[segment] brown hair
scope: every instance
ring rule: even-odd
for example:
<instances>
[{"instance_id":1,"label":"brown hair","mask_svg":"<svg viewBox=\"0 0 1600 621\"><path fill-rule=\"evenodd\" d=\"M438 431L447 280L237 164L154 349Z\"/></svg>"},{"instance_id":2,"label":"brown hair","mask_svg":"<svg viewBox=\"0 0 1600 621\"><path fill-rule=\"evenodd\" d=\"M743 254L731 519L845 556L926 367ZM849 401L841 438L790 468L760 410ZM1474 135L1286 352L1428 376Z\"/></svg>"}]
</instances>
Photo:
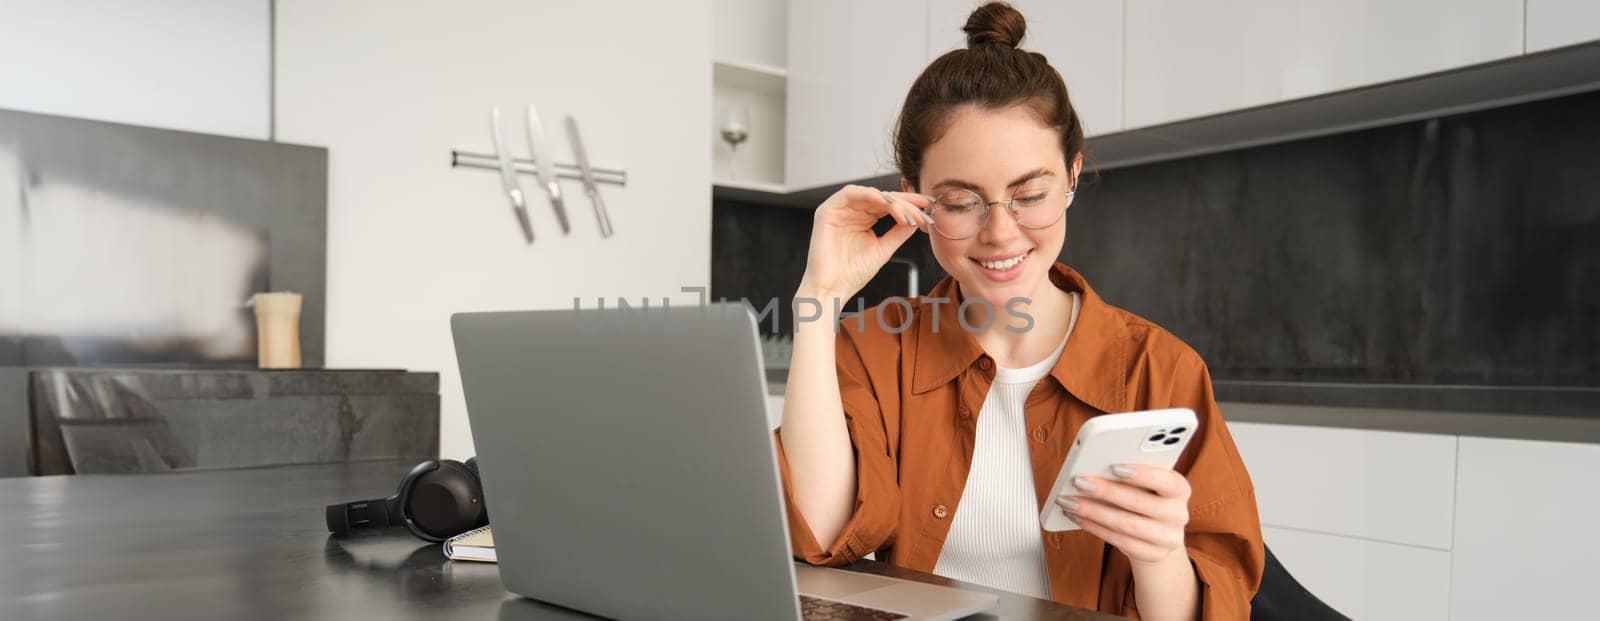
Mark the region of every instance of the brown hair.
<instances>
[{"instance_id":1,"label":"brown hair","mask_svg":"<svg viewBox=\"0 0 1600 621\"><path fill-rule=\"evenodd\" d=\"M967 48L949 51L932 62L914 82L904 102L895 130L895 160L902 175L914 188L919 186L923 152L946 132L951 112L962 105L975 105L992 110L1022 104L1047 126L1057 130L1068 170L1083 148L1082 124L1072 105L1063 79L1041 54L1016 48L1026 33L1025 17L1006 2L990 2L973 10L962 30L967 34Z\"/></svg>"}]
</instances>

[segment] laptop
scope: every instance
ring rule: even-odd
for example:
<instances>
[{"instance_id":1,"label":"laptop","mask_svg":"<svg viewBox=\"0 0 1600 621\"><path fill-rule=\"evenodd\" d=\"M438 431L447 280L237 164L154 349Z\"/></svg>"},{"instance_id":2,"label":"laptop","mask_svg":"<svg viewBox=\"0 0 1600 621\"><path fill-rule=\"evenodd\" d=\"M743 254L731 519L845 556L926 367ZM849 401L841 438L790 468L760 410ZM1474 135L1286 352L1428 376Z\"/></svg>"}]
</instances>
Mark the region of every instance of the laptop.
<instances>
[{"instance_id":1,"label":"laptop","mask_svg":"<svg viewBox=\"0 0 1600 621\"><path fill-rule=\"evenodd\" d=\"M455 314L452 329L470 422L495 535L500 575L509 592L609 618L782 619L822 618L954 619L986 610L997 603L995 595L795 563L792 558L772 435L767 423L765 381L754 315L747 305L727 303L664 309L593 309Z\"/></svg>"}]
</instances>

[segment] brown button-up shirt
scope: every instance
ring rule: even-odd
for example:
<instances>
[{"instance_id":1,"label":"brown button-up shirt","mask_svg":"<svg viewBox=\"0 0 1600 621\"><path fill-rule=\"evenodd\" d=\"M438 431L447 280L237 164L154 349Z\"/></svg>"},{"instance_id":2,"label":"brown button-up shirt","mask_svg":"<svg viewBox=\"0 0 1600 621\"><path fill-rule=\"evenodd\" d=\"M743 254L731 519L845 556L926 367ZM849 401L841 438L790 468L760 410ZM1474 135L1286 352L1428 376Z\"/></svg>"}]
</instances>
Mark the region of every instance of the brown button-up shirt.
<instances>
[{"instance_id":1,"label":"brown button-up shirt","mask_svg":"<svg viewBox=\"0 0 1600 621\"><path fill-rule=\"evenodd\" d=\"M823 549L794 503L779 430L778 452L794 555L811 564L843 565L877 550L877 559L924 572L933 572L962 496L973 456L977 416L994 378L994 363L956 317L959 293L949 277L909 305L885 304L841 321L837 345L837 370L845 416L855 451L858 481L855 511L833 544ZM1209 374L1201 358L1177 337L1145 320L1102 301L1076 271L1057 263L1049 276L1058 288L1082 293L1080 316L1057 363L1025 401L1024 410L1036 495L1041 511L1078 429L1091 417L1138 410L1185 407L1196 411L1200 425L1176 467L1193 487L1185 544L1200 583L1201 618L1239 620L1249 617L1249 604L1261 579L1264 553L1252 483L1214 401ZM1112 546L1081 530L1053 533L1041 530L1053 598L1061 603L1137 617L1130 560ZM950 299L935 308L929 298Z\"/></svg>"}]
</instances>

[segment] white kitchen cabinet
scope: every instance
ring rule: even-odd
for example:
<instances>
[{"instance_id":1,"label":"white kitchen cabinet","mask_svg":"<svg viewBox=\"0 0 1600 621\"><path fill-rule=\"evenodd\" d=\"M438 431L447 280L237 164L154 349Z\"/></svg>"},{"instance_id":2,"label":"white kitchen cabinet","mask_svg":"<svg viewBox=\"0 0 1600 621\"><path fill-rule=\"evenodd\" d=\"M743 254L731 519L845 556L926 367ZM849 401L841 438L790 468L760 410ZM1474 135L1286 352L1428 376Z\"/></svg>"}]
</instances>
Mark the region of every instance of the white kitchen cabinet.
<instances>
[{"instance_id":1,"label":"white kitchen cabinet","mask_svg":"<svg viewBox=\"0 0 1600 621\"><path fill-rule=\"evenodd\" d=\"M714 184L726 187L739 187L777 193L784 193L784 171L788 0L716 0L713 29L713 105L710 141ZM721 132L724 127L742 121L748 132L745 141L736 146L726 143Z\"/></svg>"},{"instance_id":2,"label":"white kitchen cabinet","mask_svg":"<svg viewBox=\"0 0 1600 621\"><path fill-rule=\"evenodd\" d=\"M713 183L783 193L786 71L782 68L722 58L713 62L713 114L709 139L711 146ZM741 117L748 133L744 142L736 147L726 142L721 133L724 127Z\"/></svg>"},{"instance_id":3,"label":"white kitchen cabinet","mask_svg":"<svg viewBox=\"0 0 1600 621\"><path fill-rule=\"evenodd\" d=\"M1595 495L1594 473L1600 470L1600 445L1463 437L1460 441L1457 517L1452 562L1453 583L1451 605L1454 620L1463 621L1483 619L1593 618L1595 587L1600 576L1595 560L1600 558L1600 539L1593 526L1600 515L1600 496Z\"/></svg>"},{"instance_id":4,"label":"white kitchen cabinet","mask_svg":"<svg viewBox=\"0 0 1600 621\"><path fill-rule=\"evenodd\" d=\"M1525 51L1530 53L1592 41L1600 40L1600 3L1595 0L1526 0L1526 40Z\"/></svg>"},{"instance_id":5,"label":"white kitchen cabinet","mask_svg":"<svg viewBox=\"0 0 1600 621\"><path fill-rule=\"evenodd\" d=\"M1013 4L1027 19L1027 30L1021 48L1043 54L1062 75L1067 85L1072 102L1082 119L1088 136L1113 132L1122 128L1122 20L1123 0L1013 0ZM929 61L948 51L966 47L965 33L961 29L972 10L986 0L928 0Z\"/></svg>"},{"instance_id":6,"label":"white kitchen cabinet","mask_svg":"<svg viewBox=\"0 0 1600 621\"><path fill-rule=\"evenodd\" d=\"M1457 437L1453 436L1320 427L1232 422L1228 425L1255 486L1262 524L1443 550L1450 550Z\"/></svg>"},{"instance_id":7,"label":"white kitchen cabinet","mask_svg":"<svg viewBox=\"0 0 1600 621\"><path fill-rule=\"evenodd\" d=\"M714 4L713 51L715 58L737 60L766 66L783 67L787 64L787 40L788 0L716 0Z\"/></svg>"},{"instance_id":8,"label":"white kitchen cabinet","mask_svg":"<svg viewBox=\"0 0 1600 621\"><path fill-rule=\"evenodd\" d=\"M1523 50L1523 0L1253 0L1143 0L1125 3L1124 128L1137 128L1400 79L1520 55Z\"/></svg>"},{"instance_id":9,"label":"white kitchen cabinet","mask_svg":"<svg viewBox=\"0 0 1600 621\"><path fill-rule=\"evenodd\" d=\"M1450 618L1451 556L1447 551L1264 526L1262 534L1267 545L1292 576L1326 604L1354 619L1410 621L1441 620Z\"/></svg>"},{"instance_id":10,"label":"white kitchen cabinet","mask_svg":"<svg viewBox=\"0 0 1600 621\"><path fill-rule=\"evenodd\" d=\"M870 2L820 0L790 3L788 52L789 66L786 120L785 186L794 191L891 173L894 169L891 135L893 124L911 84L927 63L927 0L886 0Z\"/></svg>"}]
</instances>

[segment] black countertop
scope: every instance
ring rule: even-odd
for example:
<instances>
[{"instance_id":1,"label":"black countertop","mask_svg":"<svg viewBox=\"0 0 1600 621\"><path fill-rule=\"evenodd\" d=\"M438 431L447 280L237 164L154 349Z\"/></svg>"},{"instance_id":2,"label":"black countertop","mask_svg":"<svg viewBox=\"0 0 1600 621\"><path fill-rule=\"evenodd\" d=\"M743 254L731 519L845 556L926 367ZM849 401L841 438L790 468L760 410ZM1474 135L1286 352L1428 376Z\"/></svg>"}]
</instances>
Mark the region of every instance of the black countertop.
<instances>
[{"instance_id":1,"label":"black countertop","mask_svg":"<svg viewBox=\"0 0 1600 621\"><path fill-rule=\"evenodd\" d=\"M1214 392L1226 420L1235 421L1546 441L1600 443L1600 388L1409 385L1214 381Z\"/></svg>"},{"instance_id":2,"label":"black countertop","mask_svg":"<svg viewBox=\"0 0 1600 621\"><path fill-rule=\"evenodd\" d=\"M1552 417L1600 418L1600 387L1567 387L1390 384L1244 381L1214 380L1213 385L1217 401L1309 405L1336 407L1481 413Z\"/></svg>"},{"instance_id":3,"label":"black countertop","mask_svg":"<svg viewBox=\"0 0 1600 621\"><path fill-rule=\"evenodd\" d=\"M142 475L82 475L0 479L0 521L7 529L6 551L0 554L0 619L502 619L577 619L594 617L509 594L500 583L497 564L447 561L436 544L424 543L398 528L364 537L331 537L324 528L324 504L391 493L398 480L413 464L405 461L375 462ZM861 561L848 569L999 594L998 608L977 618L1090 620L1112 617L1033 598L1001 592L872 561Z\"/></svg>"},{"instance_id":4,"label":"black countertop","mask_svg":"<svg viewBox=\"0 0 1600 621\"><path fill-rule=\"evenodd\" d=\"M1234 422L1277 424L1509 439L1561 442L1600 443L1600 417L1544 416L1427 410L1407 410L1376 408L1335 407L1272 403L1218 402L1226 421Z\"/></svg>"}]
</instances>

